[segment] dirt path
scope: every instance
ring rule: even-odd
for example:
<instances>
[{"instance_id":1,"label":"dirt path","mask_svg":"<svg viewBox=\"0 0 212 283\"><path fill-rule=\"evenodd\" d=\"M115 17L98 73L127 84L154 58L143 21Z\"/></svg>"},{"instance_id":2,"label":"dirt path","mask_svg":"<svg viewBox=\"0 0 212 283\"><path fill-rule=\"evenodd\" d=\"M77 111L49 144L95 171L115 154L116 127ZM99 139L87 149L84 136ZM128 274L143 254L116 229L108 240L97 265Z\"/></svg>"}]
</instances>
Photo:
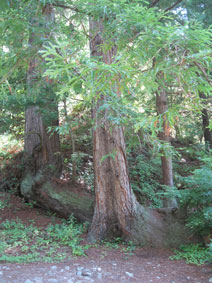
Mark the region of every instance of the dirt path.
<instances>
[{"instance_id":1,"label":"dirt path","mask_svg":"<svg viewBox=\"0 0 212 283\"><path fill-rule=\"evenodd\" d=\"M128 252L124 252L122 248L116 249L104 246L99 246L90 248L86 252L87 256L73 257L69 260L64 261L60 263L31 263L25 264L0 262L0 283L45 283L47 282L70 283L100 282L105 283L115 282L122 283L133 282L180 283L193 282L198 283L212 282L212 265L201 265L203 266L188 265L183 261L171 261L168 257L174 253L168 250L160 250L145 248L137 248L132 254ZM8 196L4 194L0 196L1 201L7 201L5 207L0 210L0 223L6 220L18 219L27 223L32 218L36 226L45 226L51 223L52 219L39 209L30 207L19 198L11 196L8 201ZM8 252L14 253L14 250ZM56 222L60 222L59 218Z\"/></svg>"},{"instance_id":2,"label":"dirt path","mask_svg":"<svg viewBox=\"0 0 212 283\"><path fill-rule=\"evenodd\" d=\"M42 263L34 264L0 264L0 283L32 283L61 282L73 283L96 282L108 283L113 282L127 283L128 282L146 282L169 283L199 282L200 283L210 282L212 275L210 266L201 266L187 265L182 261L170 261L168 258L168 252L142 249L137 251L134 255L129 258L124 258L122 254L118 251L114 251L102 252L95 249L88 251L88 257L79 257L71 261L57 264L46 264Z\"/></svg>"}]
</instances>

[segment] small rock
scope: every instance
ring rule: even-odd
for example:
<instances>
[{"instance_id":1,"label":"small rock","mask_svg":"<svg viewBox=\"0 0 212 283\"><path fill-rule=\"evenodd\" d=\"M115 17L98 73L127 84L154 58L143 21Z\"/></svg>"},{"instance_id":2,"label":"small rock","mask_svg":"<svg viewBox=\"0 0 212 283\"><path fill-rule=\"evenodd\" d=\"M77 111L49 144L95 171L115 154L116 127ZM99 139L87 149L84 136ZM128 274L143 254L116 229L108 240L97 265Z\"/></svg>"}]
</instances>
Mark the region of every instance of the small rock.
<instances>
[{"instance_id":1,"label":"small rock","mask_svg":"<svg viewBox=\"0 0 212 283\"><path fill-rule=\"evenodd\" d=\"M212 282L212 278L211 279L210 277L209 282Z\"/></svg>"},{"instance_id":2,"label":"small rock","mask_svg":"<svg viewBox=\"0 0 212 283\"><path fill-rule=\"evenodd\" d=\"M34 282L28 279L23 282L25 283L32 283Z\"/></svg>"},{"instance_id":3,"label":"small rock","mask_svg":"<svg viewBox=\"0 0 212 283\"><path fill-rule=\"evenodd\" d=\"M160 277L158 276L155 278L160 279Z\"/></svg>"},{"instance_id":4,"label":"small rock","mask_svg":"<svg viewBox=\"0 0 212 283\"><path fill-rule=\"evenodd\" d=\"M82 276L91 276L92 274L90 270L88 269L84 269L82 272Z\"/></svg>"},{"instance_id":5,"label":"small rock","mask_svg":"<svg viewBox=\"0 0 212 283\"><path fill-rule=\"evenodd\" d=\"M0 275L3 275L3 271L0 271Z\"/></svg>"},{"instance_id":6,"label":"small rock","mask_svg":"<svg viewBox=\"0 0 212 283\"><path fill-rule=\"evenodd\" d=\"M132 278L134 277L134 274L129 272L125 272L126 274L127 275Z\"/></svg>"},{"instance_id":7,"label":"small rock","mask_svg":"<svg viewBox=\"0 0 212 283\"><path fill-rule=\"evenodd\" d=\"M21 266L17 266L17 268L21 268Z\"/></svg>"},{"instance_id":8,"label":"small rock","mask_svg":"<svg viewBox=\"0 0 212 283\"><path fill-rule=\"evenodd\" d=\"M98 273L97 275L97 279L102 280L102 273Z\"/></svg>"},{"instance_id":9,"label":"small rock","mask_svg":"<svg viewBox=\"0 0 212 283\"><path fill-rule=\"evenodd\" d=\"M190 280L192 278L189 276L185 278L188 280Z\"/></svg>"},{"instance_id":10,"label":"small rock","mask_svg":"<svg viewBox=\"0 0 212 283\"><path fill-rule=\"evenodd\" d=\"M158 264L157 267L160 267L160 264Z\"/></svg>"},{"instance_id":11,"label":"small rock","mask_svg":"<svg viewBox=\"0 0 212 283\"><path fill-rule=\"evenodd\" d=\"M65 270L70 270L70 267L69 266L65 266Z\"/></svg>"},{"instance_id":12,"label":"small rock","mask_svg":"<svg viewBox=\"0 0 212 283\"><path fill-rule=\"evenodd\" d=\"M46 281L51 282L58 283L59 281L57 279L51 278Z\"/></svg>"},{"instance_id":13,"label":"small rock","mask_svg":"<svg viewBox=\"0 0 212 283\"><path fill-rule=\"evenodd\" d=\"M151 265L153 263L151 262L147 262L148 265Z\"/></svg>"},{"instance_id":14,"label":"small rock","mask_svg":"<svg viewBox=\"0 0 212 283\"><path fill-rule=\"evenodd\" d=\"M52 265L51 270L57 270L57 266L53 266Z\"/></svg>"},{"instance_id":15,"label":"small rock","mask_svg":"<svg viewBox=\"0 0 212 283\"><path fill-rule=\"evenodd\" d=\"M61 269L60 271L61 273L64 272L64 269Z\"/></svg>"},{"instance_id":16,"label":"small rock","mask_svg":"<svg viewBox=\"0 0 212 283\"><path fill-rule=\"evenodd\" d=\"M96 269L99 271L103 270L99 267Z\"/></svg>"},{"instance_id":17,"label":"small rock","mask_svg":"<svg viewBox=\"0 0 212 283\"><path fill-rule=\"evenodd\" d=\"M117 266L117 264L116 263L112 263L113 266Z\"/></svg>"}]
</instances>

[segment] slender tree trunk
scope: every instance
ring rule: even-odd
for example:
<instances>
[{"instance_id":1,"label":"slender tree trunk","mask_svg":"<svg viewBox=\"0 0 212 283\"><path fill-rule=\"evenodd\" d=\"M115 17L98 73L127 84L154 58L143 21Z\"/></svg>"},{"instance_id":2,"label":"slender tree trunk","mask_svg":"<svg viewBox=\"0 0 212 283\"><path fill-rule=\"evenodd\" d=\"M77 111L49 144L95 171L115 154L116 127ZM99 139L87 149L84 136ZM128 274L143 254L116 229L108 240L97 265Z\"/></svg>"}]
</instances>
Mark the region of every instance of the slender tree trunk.
<instances>
[{"instance_id":1,"label":"slender tree trunk","mask_svg":"<svg viewBox=\"0 0 212 283\"><path fill-rule=\"evenodd\" d=\"M170 144L171 137L170 134L170 127L169 122L167 118L168 104L168 100L167 95L165 89L160 87L157 93L156 94L156 105L158 114L161 115L163 120L162 129L159 133L159 137L162 142L165 143ZM173 179L172 157L170 152L166 153L162 152L161 160L162 170L163 184L167 186L172 187L174 186ZM177 203L175 199L173 198L169 198L164 201L164 206L172 207L176 207ZM163 78L163 74L159 73L157 78L162 79Z\"/></svg>"},{"instance_id":2,"label":"slender tree trunk","mask_svg":"<svg viewBox=\"0 0 212 283\"><path fill-rule=\"evenodd\" d=\"M162 115L163 117L163 130L159 132L159 137L161 141L166 143L170 143L170 128L169 123L167 119L166 113L168 110L168 104L166 92L163 90L156 94L156 102L158 114ZM171 156L165 156L165 155L161 157L162 166L163 184L169 186L173 187L173 175L172 164L172 160Z\"/></svg>"},{"instance_id":3,"label":"slender tree trunk","mask_svg":"<svg viewBox=\"0 0 212 283\"><path fill-rule=\"evenodd\" d=\"M212 149L212 137L211 132L209 128L209 119L208 112L206 107L205 106L202 110L202 126L204 138L205 142L206 150ZM207 99L205 94L201 93L199 95L203 102L203 104L205 104L207 103Z\"/></svg>"},{"instance_id":4,"label":"slender tree trunk","mask_svg":"<svg viewBox=\"0 0 212 283\"><path fill-rule=\"evenodd\" d=\"M72 181L75 182L77 178L77 166L75 152L75 138L74 133L73 135L71 128L69 132L71 138L72 150ZM67 108L66 99L65 97L63 101L64 103L64 109L65 119L67 123L68 121L68 117Z\"/></svg>"}]
</instances>

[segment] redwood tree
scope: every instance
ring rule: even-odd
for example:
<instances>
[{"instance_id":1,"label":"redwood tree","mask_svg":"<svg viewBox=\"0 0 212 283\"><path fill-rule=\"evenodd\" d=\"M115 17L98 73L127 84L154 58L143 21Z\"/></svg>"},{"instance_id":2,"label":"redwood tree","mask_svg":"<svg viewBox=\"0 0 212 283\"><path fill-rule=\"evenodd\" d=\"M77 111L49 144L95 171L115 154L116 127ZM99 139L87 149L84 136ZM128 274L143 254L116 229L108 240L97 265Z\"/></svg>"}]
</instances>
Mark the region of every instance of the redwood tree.
<instances>
[{"instance_id":1,"label":"redwood tree","mask_svg":"<svg viewBox=\"0 0 212 283\"><path fill-rule=\"evenodd\" d=\"M96 97L94 103L94 116L95 120L93 148L94 146L94 163L95 185L95 191L96 201L94 213L88 237L90 241L95 242L112 235L121 236L127 239L131 239L138 243L144 243L156 246L174 246L178 243L186 241L186 233L183 222L180 221L173 212L166 210L161 210L164 215L163 221L159 210L155 211L142 207L137 201L130 185L127 166L126 151L123 130L122 126L113 125L108 118L108 110L102 110L102 105L107 101L108 97L100 91L96 93ZM107 44L105 37L104 25L106 24L102 18L96 19L90 18L90 53L96 60L108 65L112 64L115 59L117 50L115 42L109 50L104 48ZM117 96L120 95L119 84L116 78L110 77L110 90L116 90Z\"/></svg>"},{"instance_id":2,"label":"redwood tree","mask_svg":"<svg viewBox=\"0 0 212 283\"><path fill-rule=\"evenodd\" d=\"M32 101L35 96L35 101L39 101L39 95L44 100L40 103L33 103L27 107L25 117L25 142L24 146L26 162L27 162L25 178L22 183L21 189L23 194L29 196L29 191L26 187L27 180L30 179L29 175L36 177L37 173L49 176L56 175L60 175L61 169L60 147L59 136L56 132L49 132L49 127L58 126L58 113L57 104L53 88L54 85L52 80L47 77L44 79L42 76L45 70L45 62L39 53L42 47L42 38L49 38L51 35L51 30L54 25L54 9L50 4L46 4L42 9L41 16L32 18L32 27L29 40L29 46L31 53L27 75L27 83L28 99ZM34 189L36 190L36 185L34 185Z\"/></svg>"}]
</instances>

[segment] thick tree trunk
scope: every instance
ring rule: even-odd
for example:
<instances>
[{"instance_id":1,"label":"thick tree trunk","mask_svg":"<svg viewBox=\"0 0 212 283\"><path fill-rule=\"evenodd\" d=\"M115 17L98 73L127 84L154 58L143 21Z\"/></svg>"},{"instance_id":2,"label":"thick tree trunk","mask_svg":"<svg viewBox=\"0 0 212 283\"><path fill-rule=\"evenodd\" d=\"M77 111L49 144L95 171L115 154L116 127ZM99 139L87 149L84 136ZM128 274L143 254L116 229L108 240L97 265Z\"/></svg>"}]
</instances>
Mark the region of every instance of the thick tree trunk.
<instances>
[{"instance_id":1,"label":"thick tree trunk","mask_svg":"<svg viewBox=\"0 0 212 283\"><path fill-rule=\"evenodd\" d=\"M82 222L91 222L93 211L94 197L89 193L82 189L79 185L68 184L61 183L62 180L54 178L50 180L46 181L46 176L40 173L38 173L35 177L30 174L26 175L22 183L22 191L26 199L36 202L36 205L48 210L55 212L59 215L66 218L70 217L73 214L76 219Z\"/></svg>"},{"instance_id":2,"label":"thick tree trunk","mask_svg":"<svg viewBox=\"0 0 212 283\"><path fill-rule=\"evenodd\" d=\"M209 128L209 118L207 108L203 108L202 111L202 128L205 142L206 150L212 149L212 137L211 132ZM206 104L207 102L207 98L205 94L201 93L199 95L203 102L203 104Z\"/></svg>"},{"instance_id":3,"label":"thick tree trunk","mask_svg":"<svg viewBox=\"0 0 212 283\"><path fill-rule=\"evenodd\" d=\"M96 204L92 223L89 234L89 238L91 241L100 240L109 235L120 233L128 234L130 233L129 226L135 203L135 198L130 187L127 169L126 155L124 138L122 128L117 126L112 126L108 121L106 111L99 113L100 107L108 98L100 94L100 96L93 110L95 120L94 141L94 164L95 184ZM91 56L98 57L106 64L111 64L116 53L116 48L114 47L106 53L101 52L104 42L102 38L104 30L102 21L96 21L90 20L91 39L90 44Z\"/></svg>"},{"instance_id":4,"label":"thick tree trunk","mask_svg":"<svg viewBox=\"0 0 212 283\"><path fill-rule=\"evenodd\" d=\"M43 61L38 54L39 50L38 42L40 41L36 34L33 31L29 40L30 46L34 53L30 62L27 75L28 91L28 97L33 95L38 97L38 92L45 91L45 98L47 102L43 108L35 104L26 108L25 123L25 143L24 148L26 157L32 160L30 168L35 175L40 170L46 169L52 172L59 174L61 169L60 146L59 137L57 133L48 133L48 127L58 126L58 110L54 95L51 90L52 86L52 83L47 77L45 82L41 77L43 72L42 67ZM53 23L53 9L50 5L46 5L43 9L43 17L46 19L47 23ZM51 112L51 117L44 119L44 115L49 115ZM47 28L45 36L49 34Z\"/></svg>"},{"instance_id":5,"label":"thick tree trunk","mask_svg":"<svg viewBox=\"0 0 212 283\"><path fill-rule=\"evenodd\" d=\"M31 168L26 169L32 169L32 171L35 175L39 170L45 170L53 172L57 175L60 174L61 166L60 149L59 136L55 133L51 135L47 132L47 126L44 125L42 116L41 115L39 106L31 106L26 109L25 138L25 147L24 145L25 152L25 156L31 160ZM53 126L53 122L49 125ZM56 127L57 124L54 123Z\"/></svg>"},{"instance_id":6,"label":"thick tree trunk","mask_svg":"<svg viewBox=\"0 0 212 283\"><path fill-rule=\"evenodd\" d=\"M48 78L44 79L42 77L44 70L43 66L45 63L38 53L42 45L41 42L40 37L50 36L50 28L52 28L51 24L53 24L53 10L52 6L48 4L49 5L44 6L42 15L46 22L48 27L43 31L39 31L40 35L33 31L30 36L29 43L32 54L27 75L28 91L28 97L32 99L34 97L38 98L41 93L46 102L41 105L37 104L33 105L27 107L25 115L25 143L24 147L25 153L25 160L26 168L21 185L21 192L24 197L29 198L25 190L24 185L29 175L30 175L33 181L38 180L37 187L34 183L33 188L35 194L41 184L40 174L45 175L47 178L60 175L62 167L62 161L60 155L60 145L58 133L48 133L48 127L58 126L58 110L55 96L52 90L52 83ZM38 27L38 21L34 19L32 20L36 30ZM44 177L41 183L45 183Z\"/></svg>"},{"instance_id":7,"label":"thick tree trunk","mask_svg":"<svg viewBox=\"0 0 212 283\"><path fill-rule=\"evenodd\" d=\"M126 152L123 131L122 127L112 125L109 121L107 111L100 111L100 107L108 98L102 94L97 92L98 99L94 107L95 126L94 129L94 162L95 184L95 208L93 217L88 236L88 239L92 242L98 241L111 236L121 236L126 239L135 241L137 243L161 247L176 246L188 241L188 232L185 228L185 224L183 219L175 213L177 211L171 209L153 210L143 207L137 202L130 185L127 167ZM96 21L92 19L90 22L91 37L90 42L91 55L107 64L111 64L116 54L115 46L105 53L103 51L104 39L104 30L102 20ZM116 81L112 77L110 81ZM117 96L119 91L117 90Z\"/></svg>"}]
</instances>

